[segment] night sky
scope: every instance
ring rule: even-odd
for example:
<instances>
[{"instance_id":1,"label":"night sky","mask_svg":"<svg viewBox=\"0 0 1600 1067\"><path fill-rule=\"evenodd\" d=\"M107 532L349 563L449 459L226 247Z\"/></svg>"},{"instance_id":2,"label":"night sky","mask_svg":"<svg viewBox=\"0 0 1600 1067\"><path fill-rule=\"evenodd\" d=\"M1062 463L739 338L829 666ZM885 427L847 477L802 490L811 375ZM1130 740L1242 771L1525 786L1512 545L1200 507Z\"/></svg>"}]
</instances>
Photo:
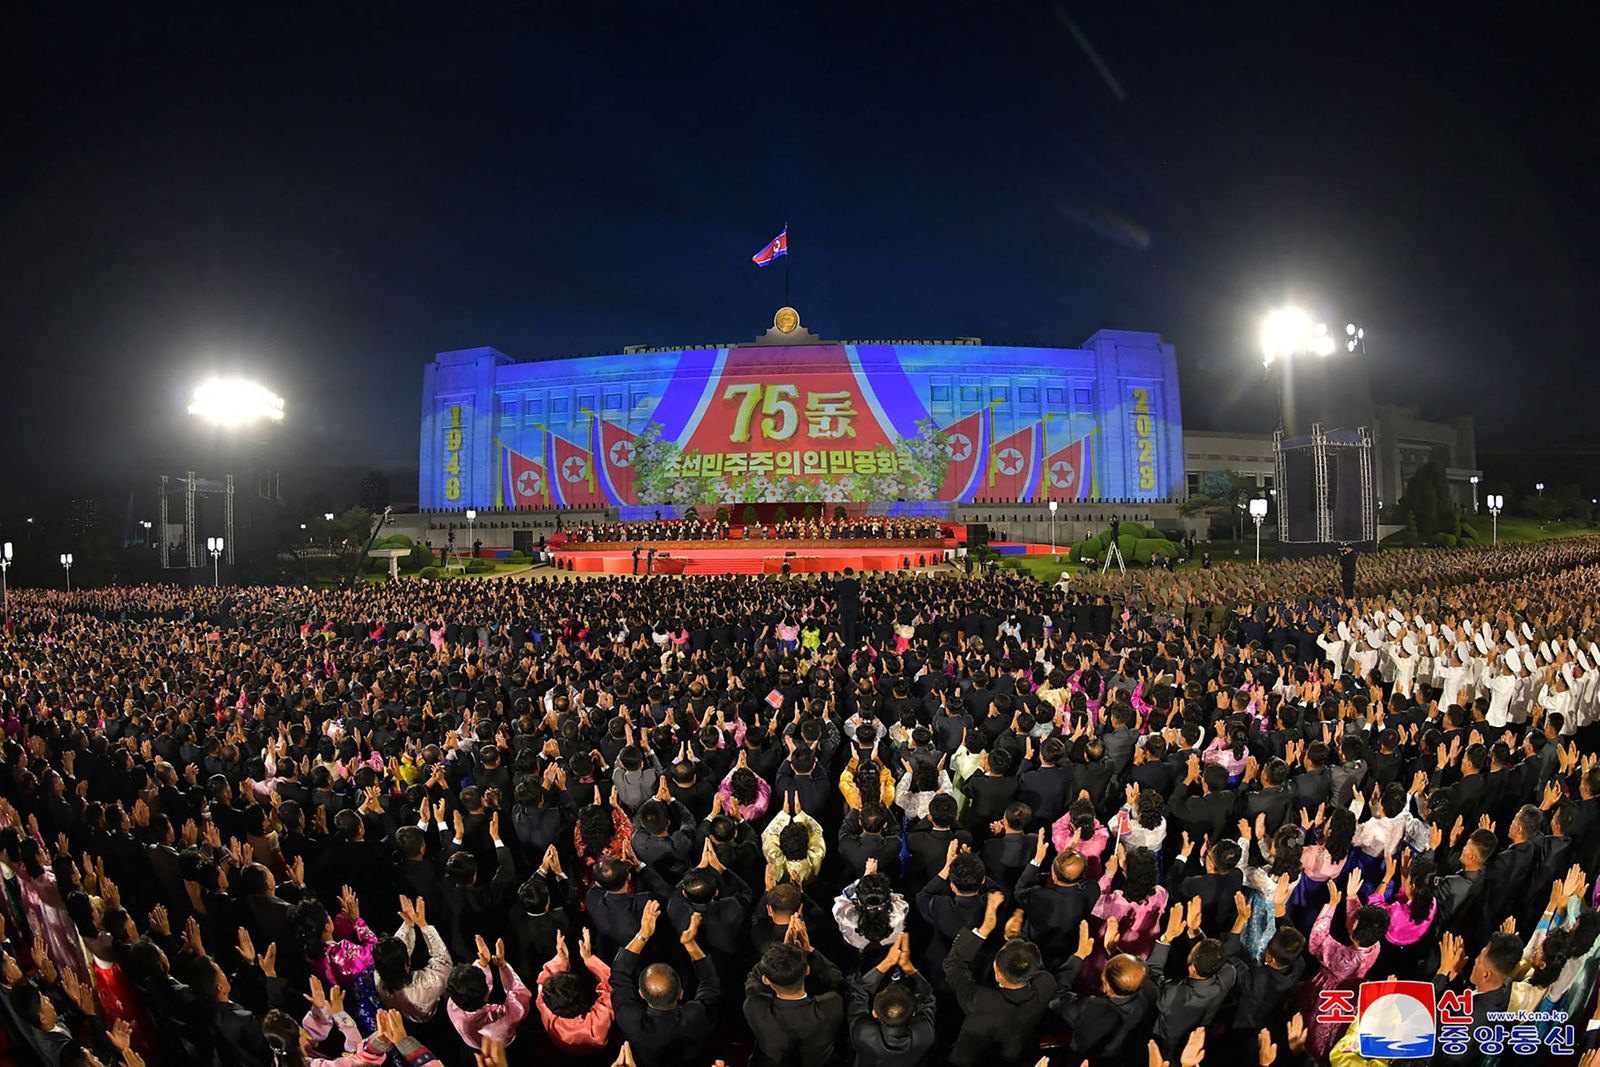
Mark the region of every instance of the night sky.
<instances>
[{"instance_id":1,"label":"night sky","mask_svg":"<svg viewBox=\"0 0 1600 1067\"><path fill-rule=\"evenodd\" d=\"M1596 374L1589 342L1600 272L1595 184L1600 118L1591 34L1559 22L1579 9L1410 5L799 4L795 5L591 3L508 10L503 4L30 5L11 11L0 45L6 87L0 180L0 356L6 392L4 488L25 494L203 464L210 444L182 414L187 386L206 369L243 370L285 394L291 414L276 445L287 467L415 468L421 369L436 350L489 344L519 358L754 337L782 299L782 274L748 259L788 221L794 300L808 326L828 338L980 336L995 343L1077 344L1100 326L1159 331L1177 347L1188 426L1267 430L1255 334L1261 312L1291 296L1337 325L1352 317L1367 326L1379 400L1421 403L1429 415L1475 414L1483 446L1586 438Z\"/></svg>"}]
</instances>

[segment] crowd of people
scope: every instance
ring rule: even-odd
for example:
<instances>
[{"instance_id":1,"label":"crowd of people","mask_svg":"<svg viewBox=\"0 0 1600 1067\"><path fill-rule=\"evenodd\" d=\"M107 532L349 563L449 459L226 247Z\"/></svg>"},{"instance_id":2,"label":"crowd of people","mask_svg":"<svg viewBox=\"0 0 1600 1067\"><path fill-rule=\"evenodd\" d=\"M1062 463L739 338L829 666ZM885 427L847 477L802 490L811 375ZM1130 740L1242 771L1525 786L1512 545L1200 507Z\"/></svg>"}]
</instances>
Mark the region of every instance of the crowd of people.
<instances>
[{"instance_id":1,"label":"crowd of people","mask_svg":"<svg viewBox=\"0 0 1600 1067\"><path fill-rule=\"evenodd\" d=\"M1329 563L1293 563L1047 586L1012 573L407 582L351 589L13 591L0 652L0 1060L32 1065L579 1064L863 1064L1292 1064L1364 1062L1341 1008L1365 978L1429 981L1467 1022L1440 1028L1438 1059L1455 1065L1583 1048L1600 966L1600 913L1589 875L1600 861L1599 542L1575 541L1462 553L1401 552L1362 560L1356 600L1341 598Z\"/></svg>"},{"instance_id":2,"label":"crowd of people","mask_svg":"<svg viewBox=\"0 0 1600 1067\"><path fill-rule=\"evenodd\" d=\"M729 537L729 522L721 519L696 519L661 519L627 522L590 523L568 528L568 535L571 539L585 543L610 543L662 541L725 540Z\"/></svg>"},{"instance_id":3,"label":"crowd of people","mask_svg":"<svg viewBox=\"0 0 1600 1067\"><path fill-rule=\"evenodd\" d=\"M579 543L635 543L739 539L750 540L928 540L942 538L942 527L937 519L884 516L867 516L847 519L804 518L765 523L758 521L733 527L727 520L675 519L587 524L569 528L569 536Z\"/></svg>"}]
</instances>

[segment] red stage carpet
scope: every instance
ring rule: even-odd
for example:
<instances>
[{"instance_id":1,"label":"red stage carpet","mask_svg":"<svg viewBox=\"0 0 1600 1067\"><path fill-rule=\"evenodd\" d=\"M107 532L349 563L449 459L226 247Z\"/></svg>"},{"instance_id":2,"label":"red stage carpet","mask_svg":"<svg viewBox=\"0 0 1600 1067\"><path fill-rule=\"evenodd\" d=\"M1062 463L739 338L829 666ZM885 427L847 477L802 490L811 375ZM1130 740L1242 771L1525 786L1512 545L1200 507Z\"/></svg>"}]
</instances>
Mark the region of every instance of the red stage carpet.
<instances>
[{"instance_id":1,"label":"red stage carpet","mask_svg":"<svg viewBox=\"0 0 1600 1067\"><path fill-rule=\"evenodd\" d=\"M713 574L777 574L788 561L792 573L841 572L846 566L858 571L900 570L908 557L912 566L938 564L943 553L935 547L886 546L879 548L809 546L793 549L795 556L784 556L788 549L741 544L735 547L672 548L670 556L657 555L655 566L656 573ZM557 550L554 554L560 568L582 573L630 574L633 568L631 549ZM642 554L639 563L641 574L646 563Z\"/></svg>"}]
</instances>

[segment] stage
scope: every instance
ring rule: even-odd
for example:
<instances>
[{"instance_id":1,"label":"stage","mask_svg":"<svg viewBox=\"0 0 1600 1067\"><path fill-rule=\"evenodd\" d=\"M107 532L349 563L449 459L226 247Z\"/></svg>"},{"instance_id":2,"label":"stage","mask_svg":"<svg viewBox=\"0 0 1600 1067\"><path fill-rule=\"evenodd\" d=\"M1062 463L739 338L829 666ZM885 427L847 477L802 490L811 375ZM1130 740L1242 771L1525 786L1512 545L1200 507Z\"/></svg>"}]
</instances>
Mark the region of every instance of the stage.
<instances>
[{"instance_id":1,"label":"stage","mask_svg":"<svg viewBox=\"0 0 1600 1067\"><path fill-rule=\"evenodd\" d=\"M675 542L657 552L653 573L672 574L778 574L787 562L791 573L839 573L848 567L858 572L896 570L913 567L938 565L944 557L944 548L934 543L898 544L833 546L825 542L718 542ZM629 574L633 573L632 547L602 547L578 546L558 548L552 553L558 568L579 573ZM647 555L641 552L638 573L644 573Z\"/></svg>"}]
</instances>

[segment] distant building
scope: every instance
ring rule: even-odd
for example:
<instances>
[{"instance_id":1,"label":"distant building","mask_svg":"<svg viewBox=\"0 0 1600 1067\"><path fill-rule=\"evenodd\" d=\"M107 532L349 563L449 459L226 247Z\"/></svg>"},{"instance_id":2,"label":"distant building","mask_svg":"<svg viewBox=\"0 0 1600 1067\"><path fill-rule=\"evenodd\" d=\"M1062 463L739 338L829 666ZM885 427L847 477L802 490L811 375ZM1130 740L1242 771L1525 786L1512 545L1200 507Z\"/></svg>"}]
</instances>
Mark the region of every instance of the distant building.
<instances>
[{"instance_id":1,"label":"distant building","mask_svg":"<svg viewBox=\"0 0 1600 1067\"><path fill-rule=\"evenodd\" d=\"M1442 461L1451 491L1457 505L1469 510L1473 507L1473 477L1483 474L1478 467L1473 419L1469 415L1442 422L1423 420L1416 405L1392 405L1374 404L1372 426L1377 496L1387 504L1398 500L1415 471L1437 454ZM1184 434L1184 468L1188 495L1198 493L1208 471L1234 471L1254 479L1256 485L1264 491L1274 488L1275 468L1271 435L1187 430Z\"/></svg>"},{"instance_id":2,"label":"distant building","mask_svg":"<svg viewBox=\"0 0 1600 1067\"><path fill-rule=\"evenodd\" d=\"M1444 423L1424 420L1415 405L1380 405L1374 405L1374 450L1379 500L1397 501L1415 472L1437 454L1443 464L1452 495L1458 506L1472 510L1474 486L1469 479L1483 475L1478 467L1474 425L1471 416L1462 416Z\"/></svg>"}]
</instances>

